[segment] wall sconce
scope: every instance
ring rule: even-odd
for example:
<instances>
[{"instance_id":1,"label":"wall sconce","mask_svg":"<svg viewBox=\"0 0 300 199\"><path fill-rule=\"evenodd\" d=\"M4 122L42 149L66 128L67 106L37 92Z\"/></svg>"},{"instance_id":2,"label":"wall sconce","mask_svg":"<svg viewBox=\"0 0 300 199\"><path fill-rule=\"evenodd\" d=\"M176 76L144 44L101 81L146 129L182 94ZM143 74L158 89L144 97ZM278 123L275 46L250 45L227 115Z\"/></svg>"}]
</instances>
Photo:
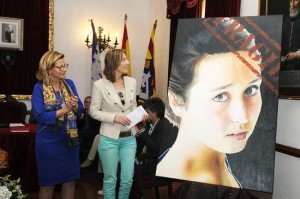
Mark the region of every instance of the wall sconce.
<instances>
[{"instance_id":1,"label":"wall sconce","mask_svg":"<svg viewBox=\"0 0 300 199\"><path fill-rule=\"evenodd\" d=\"M12 51L6 50L0 50L0 65L4 66L7 70L14 66L16 63L16 53Z\"/></svg>"},{"instance_id":2,"label":"wall sconce","mask_svg":"<svg viewBox=\"0 0 300 199\"><path fill-rule=\"evenodd\" d=\"M112 46L109 44L111 40L110 38L110 34L108 34L107 39L105 33L103 37L103 29L102 27L98 27L98 34L97 41L99 48L100 53L106 49L107 48L112 49L116 48L117 44L118 46L117 36L114 43L114 46ZM91 48L92 46L92 44L90 44L89 35L87 35L87 37L85 41L86 44L88 48Z\"/></svg>"}]
</instances>

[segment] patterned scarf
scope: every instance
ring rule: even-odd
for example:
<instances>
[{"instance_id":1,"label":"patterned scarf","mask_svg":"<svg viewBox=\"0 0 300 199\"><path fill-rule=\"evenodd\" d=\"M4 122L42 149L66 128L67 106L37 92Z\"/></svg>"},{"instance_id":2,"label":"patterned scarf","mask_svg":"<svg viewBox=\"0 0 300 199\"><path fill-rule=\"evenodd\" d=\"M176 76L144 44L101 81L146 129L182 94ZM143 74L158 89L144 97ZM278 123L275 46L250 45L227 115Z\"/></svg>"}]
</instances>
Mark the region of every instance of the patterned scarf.
<instances>
[{"instance_id":1,"label":"patterned scarf","mask_svg":"<svg viewBox=\"0 0 300 199\"><path fill-rule=\"evenodd\" d=\"M65 81L66 80L59 80L61 88L61 93L60 97L56 94L54 89L53 89L52 85L49 85L43 84L43 91L45 107L45 111L52 111L61 109L63 104L64 103L70 99L72 94L73 94L69 86ZM66 124L68 143L69 146L77 146L78 144L78 135L76 121L76 116L74 112L75 111L71 111L66 114L57 118L57 122L56 126L53 127L53 130L58 130L62 125L65 120L66 120ZM59 102L58 98L61 98L60 102Z\"/></svg>"}]
</instances>

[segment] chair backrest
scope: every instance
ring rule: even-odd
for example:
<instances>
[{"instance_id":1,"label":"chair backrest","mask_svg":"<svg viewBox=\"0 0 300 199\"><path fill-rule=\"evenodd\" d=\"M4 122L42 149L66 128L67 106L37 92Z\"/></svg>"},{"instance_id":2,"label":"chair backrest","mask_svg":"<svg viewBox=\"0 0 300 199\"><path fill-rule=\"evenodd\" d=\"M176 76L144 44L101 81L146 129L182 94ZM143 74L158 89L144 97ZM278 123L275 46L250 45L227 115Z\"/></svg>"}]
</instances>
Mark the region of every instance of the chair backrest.
<instances>
[{"instance_id":1,"label":"chair backrest","mask_svg":"<svg viewBox=\"0 0 300 199\"><path fill-rule=\"evenodd\" d=\"M37 123L37 122L34 115L32 108L30 111L29 119L29 123Z\"/></svg>"},{"instance_id":2,"label":"chair backrest","mask_svg":"<svg viewBox=\"0 0 300 199\"><path fill-rule=\"evenodd\" d=\"M0 101L0 123L25 123L26 116L27 112L27 107L25 103L16 100L12 100L10 101Z\"/></svg>"}]
</instances>

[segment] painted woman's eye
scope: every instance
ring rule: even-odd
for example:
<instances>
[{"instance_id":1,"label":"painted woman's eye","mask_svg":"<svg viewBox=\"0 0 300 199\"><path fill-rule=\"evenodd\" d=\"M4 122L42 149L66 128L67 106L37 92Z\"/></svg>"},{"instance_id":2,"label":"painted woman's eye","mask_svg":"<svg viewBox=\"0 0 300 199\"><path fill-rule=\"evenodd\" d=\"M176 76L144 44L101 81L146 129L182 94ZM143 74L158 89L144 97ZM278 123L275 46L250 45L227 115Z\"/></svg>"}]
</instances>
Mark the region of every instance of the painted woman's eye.
<instances>
[{"instance_id":1,"label":"painted woman's eye","mask_svg":"<svg viewBox=\"0 0 300 199\"><path fill-rule=\"evenodd\" d=\"M220 94L213 98L214 101L219 102L223 102L227 100L228 99L229 99L228 95L224 93L223 93L221 94Z\"/></svg>"},{"instance_id":2,"label":"painted woman's eye","mask_svg":"<svg viewBox=\"0 0 300 199\"><path fill-rule=\"evenodd\" d=\"M256 94L259 88L258 86L254 85L252 86L251 86L244 91L245 95L250 96L252 96Z\"/></svg>"}]
</instances>

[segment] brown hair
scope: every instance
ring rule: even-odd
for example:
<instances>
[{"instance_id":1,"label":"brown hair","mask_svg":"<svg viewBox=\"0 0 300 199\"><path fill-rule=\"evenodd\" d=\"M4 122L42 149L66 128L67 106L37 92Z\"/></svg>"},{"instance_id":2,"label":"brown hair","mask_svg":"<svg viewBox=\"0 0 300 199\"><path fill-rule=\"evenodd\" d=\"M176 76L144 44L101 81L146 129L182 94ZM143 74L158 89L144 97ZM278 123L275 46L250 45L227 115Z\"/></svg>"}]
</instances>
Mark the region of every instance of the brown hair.
<instances>
[{"instance_id":1,"label":"brown hair","mask_svg":"<svg viewBox=\"0 0 300 199\"><path fill-rule=\"evenodd\" d=\"M105 58L105 67L103 71L104 74L107 80L111 80L109 81L114 82L116 81L115 76L115 70L117 69L121 62L123 57L123 54L126 54L126 51L122 49L113 49L106 53Z\"/></svg>"},{"instance_id":2,"label":"brown hair","mask_svg":"<svg viewBox=\"0 0 300 199\"><path fill-rule=\"evenodd\" d=\"M36 76L37 80L42 81L46 84L50 84L49 72L54 66L56 61L57 61L64 58L64 54L60 53L56 51L47 51L41 58L39 63L39 67L37 73L36 71Z\"/></svg>"}]
</instances>

